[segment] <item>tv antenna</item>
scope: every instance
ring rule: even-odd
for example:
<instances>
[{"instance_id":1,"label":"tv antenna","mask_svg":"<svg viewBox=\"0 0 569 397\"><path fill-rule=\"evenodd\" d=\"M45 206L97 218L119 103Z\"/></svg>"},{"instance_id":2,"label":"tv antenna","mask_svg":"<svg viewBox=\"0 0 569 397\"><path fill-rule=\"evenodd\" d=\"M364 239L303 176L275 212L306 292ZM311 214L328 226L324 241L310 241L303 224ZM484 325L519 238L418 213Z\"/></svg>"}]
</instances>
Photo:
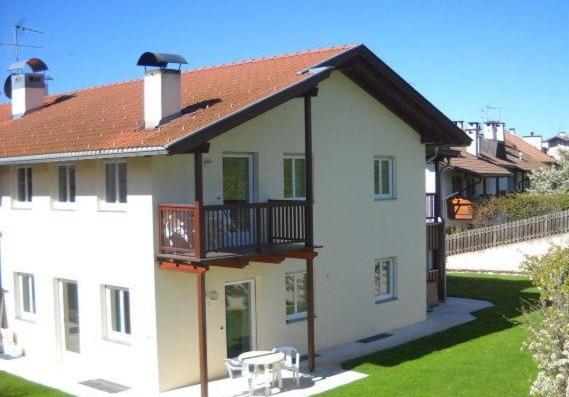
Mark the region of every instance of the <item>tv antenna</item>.
<instances>
[{"instance_id":1,"label":"tv antenna","mask_svg":"<svg viewBox=\"0 0 569 397\"><path fill-rule=\"evenodd\" d=\"M23 20L19 20L13 27L13 35L14 43L0 43L0 46L13 47L15 50L16 65L20 61L19 56L20 58L20 48L26 47L27 48L42 48L41 46L22 44L20 41L21 37L24 32L29 32L39 34L43 34L43 31L34 28L28 27L23 25Z\"/></svg>"},{"instance_id":2,"label":"tv antenna","mask_svg":"<svg viewBox=\"0 0 569 397\"><path fill-rule=\"evenodd\" d=\"M510 110L502 107L487 105L486 105L480 108L481 118L485 121L497 121L501 122L502 118L502 112L504 111L508 111ZM491 120L490 114L493 112L497 112L497 118L494 119L496 120Z\"/></svg>"}]
</instances>

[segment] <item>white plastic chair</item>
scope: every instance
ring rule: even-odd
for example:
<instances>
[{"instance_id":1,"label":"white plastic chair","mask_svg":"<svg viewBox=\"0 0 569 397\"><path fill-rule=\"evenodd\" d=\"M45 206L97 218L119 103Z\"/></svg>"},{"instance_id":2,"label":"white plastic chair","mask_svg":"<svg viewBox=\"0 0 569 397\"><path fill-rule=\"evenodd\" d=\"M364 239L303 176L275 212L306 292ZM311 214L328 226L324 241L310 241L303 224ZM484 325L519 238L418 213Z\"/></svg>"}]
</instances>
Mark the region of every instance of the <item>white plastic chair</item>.
<instances>
[{"instance_id":1,"label":"white plastic chair","mask_svg":"<svg viewBox=\"0 0 569 397\"><path fill-rule=\"evenodd\" d=\"M242 369L242 373L245 378L247 378L249 387L249 396L253 397L255 390L263 388L265 393L266 397L270 395L270 391L273 380L273 374L268 366L259 366L243 364Z\"/></svg>"},{"instance_id":2,"label":"white plastic chair","mask_svg":"<svg viewBox=\"0 0 569 397\"><path fill-rule=\"evenodd\" d=\"M281 347L277 347L272 350L281 352L285 355L284 362L281 367L292 372L298 388L300 385L300 356L298 352L295 348L287 346L283 346Z\"/></svg>"},{"instance_id":3,"label":"white plastic chair","mask_svg":"<svg viewBox=\"0 0 569 397\"><path fill-rule=\"evenodd\" d=\"M235 379L243 376L243 370L242 365L240 361L235 359L224 359L225 363L229 376L231 379Z\"/></svg>"}]
</instances>

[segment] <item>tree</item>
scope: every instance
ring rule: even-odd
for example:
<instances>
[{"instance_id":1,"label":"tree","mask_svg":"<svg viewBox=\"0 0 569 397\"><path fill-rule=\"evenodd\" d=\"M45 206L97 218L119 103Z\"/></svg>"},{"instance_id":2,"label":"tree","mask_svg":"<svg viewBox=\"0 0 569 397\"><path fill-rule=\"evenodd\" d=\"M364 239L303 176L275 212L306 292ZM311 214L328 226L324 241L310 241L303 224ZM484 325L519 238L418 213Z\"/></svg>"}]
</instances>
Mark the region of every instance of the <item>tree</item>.
<instances>
[{"instance_id":1,"label":"tree","mask_svg":"<svg viewBox=\"0 0 569 397\"><path fill-rule=\"evenodd\" d=\"M525 315L528 332L528 338L525 346L531 353L538 366L538 374L531 387L530 392L534 396L555 397L569 397L569 249L554 245L545 255L529 257L524 264L524 269L529 275L535 285L539 288L541 304L536 312Z\"/></svg>"},{"instance_id":2,"label":"tree","mask_svg":"<svg viewBox=\"0 0 569 397\"><path fill-rule=\"evenodd\" d=\"M530 184L529 193L545 194L550 194L554 192L569 192L569 152L565 151L559 151L560 156L556 165L544 167L534 170L529 176Z\"/></svg>"}]
</instances>

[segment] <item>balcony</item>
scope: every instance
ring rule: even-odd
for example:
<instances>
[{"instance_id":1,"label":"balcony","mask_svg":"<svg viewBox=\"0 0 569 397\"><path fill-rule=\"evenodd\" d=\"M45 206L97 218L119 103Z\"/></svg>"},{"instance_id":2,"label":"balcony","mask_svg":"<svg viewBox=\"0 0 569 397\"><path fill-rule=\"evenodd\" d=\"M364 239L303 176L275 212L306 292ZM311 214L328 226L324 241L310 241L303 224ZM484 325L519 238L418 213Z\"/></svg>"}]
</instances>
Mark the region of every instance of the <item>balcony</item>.
<instances>
[{"instance_id":1,"label":"balcony","mask_svg":"<svg viewBox=\"0 0 569 397\"><path fill-rule=\"evenodd\" d=\"M307 245L306 218L308 204L304 201L275 200L264 203L244 203L202 206L198 203L187 205L159 205L159 258L168 260L185 258L191 261L205 261L222 258L266 254L271 254L303 248Z\"/></svg>"}]
</instances>

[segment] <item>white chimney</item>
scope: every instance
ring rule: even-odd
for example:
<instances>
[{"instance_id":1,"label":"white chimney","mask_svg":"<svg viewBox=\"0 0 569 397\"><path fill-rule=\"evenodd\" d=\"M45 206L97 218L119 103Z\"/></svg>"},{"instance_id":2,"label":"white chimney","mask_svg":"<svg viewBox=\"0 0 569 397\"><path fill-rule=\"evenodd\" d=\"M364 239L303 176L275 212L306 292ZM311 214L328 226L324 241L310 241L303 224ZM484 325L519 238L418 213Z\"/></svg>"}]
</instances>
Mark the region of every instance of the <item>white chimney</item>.
<instances>
[{"instance_id":1,"label":"white chimney","mask_svg":"<svg viewBox=\"0 0 569 397\"><path fill-rule=\"evenodd\" d=\"M46 77L43 72L48 70L47 64L38 58L31 58L24 61L19 61L10 65L8 69L11 73L6 80L4 84L4 92L7 97L11 99L12 117L16 119L22 117L27 113L44 105L44 101L47 91Z\"/></svg>"},{"instance_id":2,"label":"white chimney","mask_svg":"<svg viewBox=\"0 0 569 397\"><path fill-rule=\"evenodd\" d=\"M541 135L537 135L536 136L534 132L531 132L529 136L524 136L523 139L525 141L539 150L542 150L542 137Z\"/></svg>"},{"instance_id":3,"label":"white chimney","mask_svg":"<svg viewBox=\"0 0 569 397\"><path fill-rule=\"evenodd\" d=\"M467 152L475 156L479 155L479 142L480 128L479 123L475 122L469 122L464 130L465 132L472 140L470 144L467 148Z\"/></svg>"},{"instance_id":4,"label":"white chimney","mask_svg":"<svg viewBox=\"0 0 569 397\"><path fill-rule=\"evenodd\" d=\"M501 142L505 141L504 140L504 131L505 123L492 121L485 122L484 131L484 138Z\"/></svg>"},{"instance_id":5,"label":"white chimney","mask_svg":"<svg viewBox=\"0 0 569 397\"><path fill-rule=\"evenodd\" d=\"M152 129L156 127L161 123L165 122L181 113L181 74L180 69L182 64L187 64L185 58L179 55L153 52L145 52L139 58L137 65L145 67L144 90L144 124L146 129ZM180 66L177 70L167 68L169 63L176 63ZM147 67L156 67L157 69L146 70Z\"/></svg>"},{"instance_id":6,"label":"white chimney","mask_svg":"<svg viewBox=\"0 0 569 397\"><path fill-rule=\"evenodd\" d=\"M146 129L153 129L161 123L180 114L181 110L181 74L180 70L164 69L153 69L145 72L144 85L144 123Z\"/></svg>"},{"instance_id":7,"label":"white chimney","mask_svg":"<svg viewBox=\"0 0 569 397\"><path fill-rule=\"evenodd\" d=\"M14 119L20 118L27 113L44 105L44 101L47 91L45 81L45 76L41 73L20 73L11 75L11 82L12 116Z\"/></svg>"}]
</instances>

